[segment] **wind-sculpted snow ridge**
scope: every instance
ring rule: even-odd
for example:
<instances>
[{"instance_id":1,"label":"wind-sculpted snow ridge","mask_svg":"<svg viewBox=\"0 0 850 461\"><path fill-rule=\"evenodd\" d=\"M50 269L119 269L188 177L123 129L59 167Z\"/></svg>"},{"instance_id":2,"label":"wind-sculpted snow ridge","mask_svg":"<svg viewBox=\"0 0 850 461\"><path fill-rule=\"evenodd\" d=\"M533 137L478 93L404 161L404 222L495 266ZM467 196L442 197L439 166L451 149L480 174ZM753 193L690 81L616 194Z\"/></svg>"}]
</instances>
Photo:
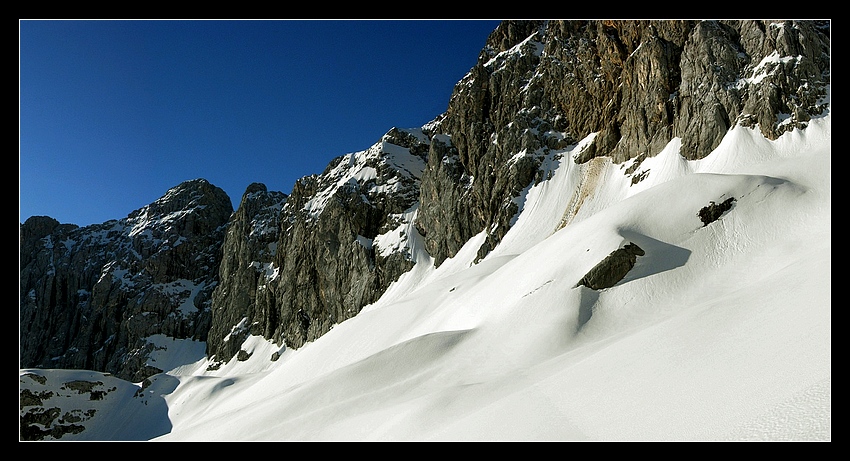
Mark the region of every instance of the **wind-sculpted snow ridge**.
<instances>
[{"instance_id":1,"label":"wind-sculpted snow ridge","mask_svg":"<svg viewBox=\"0 0 850 461\"><path fill-rule=\"evenodd\" d=\"M448 140L445 148L433 149L423 179L417 226L438 266L475 236L486 231L486 238L479 250L479 260L495 248L513 225L525 189L543 179L543 164L553 153L595 136L574 160L582 165L595 158L608 158L614 165L628 165L623 172L637 186L655 174L641 164L677 141L681 160L704 159L736 125L758 129L767 139L776 139L785 132L805 128L812 119L822 115L828 105L830 73L829 21L505 21L491 34L475 65L455 88L446 111L434 131ZM575 204L584 206L579 192Z\"/></svg>"},{"instance_id":2,"label":"wind-sculpted snow ridge","mask_svg":"<svg viewBox=\"0 0 850 461\"><path fill-rule=\"evenodd\" d=\"M476 65L454 89L447 111L420 130L391 130L371 148L335 158L323 173L299 179L288 198L252 184L227 225L218 282L213 292L207 356L188 355L172 369L149 377L148 389L163 389L171 430L156 440L830 440L831 363L831 149L829 23L821 21L506 21L490 35ZM22 229L22 250L45 241L55 250L72 244L48 222L37 219ZM118 294L136 272L114 263L103 277ZM63 435L63 440L109 438L98 430ZM699 214L712 203L730 204L706 223ZM626 265L603 262L620 248L631 248ZM39 262L52 261L53 251L32 257ZM580 283L598 272L605 283ZM45 299L51 292L43 289L31 299Z\"/></svg>"},{"instance_id":3,"label":"wind-sculpted snow ridge","mask_svg":"<svg viewBox=\"0 0 850 461\"><path fill-rule=\"evenodd\" d=\"M830 440L830 160L829 116L812 120L809 127L770 141L754 130L739 127L706 159L675 163L677 142L647 165L660 178L636 191L615 163L606 165L601 175L624 179L600 184L570 224L553 233L572 198L557 186L576 183L582 172L573 162L562 161L551 177L528 190L522 214L501 244L485 258L474 264L481 235L440 266L418 265L393 284L382 299L301 349L287 351L274 367L250 378L222 372L216 379L233 383L211 397L214 405L183 400L198 385L186 375L170 401L174 427L165 440ZM576 285L593 266L630 241L645 252L621 281L599 291ZM735 196L735 207L705 227L696 214L707 202Z\"/></svg>"}]
</instances>

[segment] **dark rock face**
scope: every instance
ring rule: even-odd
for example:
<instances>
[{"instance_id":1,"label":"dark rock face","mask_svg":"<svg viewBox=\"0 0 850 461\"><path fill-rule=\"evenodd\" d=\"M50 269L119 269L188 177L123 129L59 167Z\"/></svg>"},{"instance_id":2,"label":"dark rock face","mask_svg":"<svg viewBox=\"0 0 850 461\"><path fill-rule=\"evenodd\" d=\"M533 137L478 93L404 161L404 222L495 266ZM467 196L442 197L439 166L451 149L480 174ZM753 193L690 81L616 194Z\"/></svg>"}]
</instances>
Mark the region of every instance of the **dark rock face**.
<instances>
[{"instance_id":1,"label":"dark rock face","mask_svg":"<svg viewBox=\"0 0 850 461\"><path fill-rule=\"evenodd\" d=\"M517 210L513 199L531 183L541 180L539 167L543 158L595 133L594 141L573 160L582 163L599 156L610 156L616 163L657 154L675 137L681 138L681 153L690 160L707 156L735 124L758 128L771 140L791 129L805 127L810 118L824 112L830 75L829 22L815 21L505 21L490 35L475 67L456 86L446 112L433 127L442 142L432 142L428 165L422 178L421 207L417 223L437 264L454 255L466 241L483 230L489 235L478 256L484 256L504 237Z\"/></svg>"},{"instance_id":2,"label":"dark rock face","mask_svg":"<svg viewBox=\"0 0 850 461\"><path fill-rule=\"evenodd\" d=\"M233 210L230 200L223 190L201 179L185 182L169 190L162 198L122 219L85 227L58 224L53 218L33 217L21 225L20 310L20 367L98 369L135 382L160 371L148 360L156 347L148 338L161 333L172 338L204 340L210 327L209 298L216 284L224 226Z\"/></svg>"},{"instance_id":3,"label":"dark rock face","mask_svg":"<svg viewBox=\"0 0 850 461\"><path fill-rule=\"evenodd\" d=\"M279 311L279 316L269 337L295 347L319 337L336 324L356 315L363 306L377 300L389 284L412 266L413 262L404 244L398 247L381 239L393 230L406 225L412 219L419 194L419 183L428 150L428 137L419 130L392 129L380 141L366 151L346 155L333 161L322 175L306 179L293 192L283 211L282 219L284 225L275 262L281 274L272 288Z\"/></svg>"},{"instance_id":4,"label":"dark rock face","mask_svg":"<svg viewBox=\"0 0 850 461\"><path fill-rule=\"evenodd\" d=\"M247 188L236 211L229 220L222 248L222 260L219 270L220 283L212 293L212 322L208 337L208 348L212 347L213 355L230 358L239 352L239 347L252 330L245 325L248 319L264 326L276 323L276 311L272 310L274 302L269 299L267 280L276 276L273 265L280 233L280 212L288 197L280 192L268 191L264 184L254 183ZM255 334L268 333L263 329Z\"/></svg>"},{"instance_id":5,"label":"dark rock face","mask_svg":"<svg viewBox=\"0 0 850 461\"><path fill-rule=\"evenodd\" d=\"M390 239L399 229L410 228L419 195L419 184L430 140L422 130L404 130L393 128L368 150L339 157L333 160L322 174L304 177L297 182L289 196L273 195L258 184L249 188L229 225L223 251L225 255L221 270L221 283L213 294L213 323L208 342L208 353L220 363L231 360L248 334L262 336L284 346L296 348L321 336L336 324L354 316L366 305L377 300L390 283L412 267L413 261L405 240Z\"/></svg>"},{"instance_id":6,"label":"dark rock face","mask_svg":"<svg viewBox=\"0 0 850 461\"><path fill-rule=\"evenodd\" d=\"M717 146L728 128L737 123L752 127L757 126L766 137L774 139L786 131L805 127L812 116L821 114L824 108L825 85L829 83L829 28L827 24L808 21L733 21L729 22L701 22L696 24L682 50L681 67L682 78L675 106L677 117L673 134L682 138L682 153L689 159L703 158Z\"/></svg>"},{"instance_id":7,"label":"dark rock face","mask_svg":"<svg viewBox=\"0 0 850 461\"><path fill-rule=\"evenodd\" d=\"M638 256L645 256L645 251L637 245L631 242L622 248L617 249L595 266L578 282L577 286L582 285L595 290L599 290L612 287L624 278L629 271L633 268L636 263Z\"/></svg>"}]
</instances>

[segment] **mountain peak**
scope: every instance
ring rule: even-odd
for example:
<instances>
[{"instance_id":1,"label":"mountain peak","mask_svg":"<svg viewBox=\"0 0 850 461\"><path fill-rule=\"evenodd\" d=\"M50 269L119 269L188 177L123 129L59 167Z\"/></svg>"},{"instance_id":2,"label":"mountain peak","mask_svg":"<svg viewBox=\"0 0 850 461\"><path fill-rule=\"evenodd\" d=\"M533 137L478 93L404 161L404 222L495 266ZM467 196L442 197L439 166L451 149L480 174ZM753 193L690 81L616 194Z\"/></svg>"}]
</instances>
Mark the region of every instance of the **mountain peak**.
<instances>
[{"instance_id":1,"label":"mountain peak","mask_svg":"<svg viewBox=\"0 0 850 461\"><path fill-rule=\"evenodd\" d=\"M421 128L391 128L369 148L332 158L322 173L301 177L288 195L251 182L235 212L225 192L203 179L187 180L123 219L81 228L34 216L21 226L21 368L85 368L144 385L125 408L161 403L164 439L557 439L690 440L773 437L829 438L829 295L821 287L829 272L830 44L828 23L809 21L581 21L506 21L491 34L474 67L453 89L446 112ZM60 379L22 370L22 418L30 423L78 387L94 398L112 392L93 382L68 386L58 400L46 394ZM77 409L76 417L109 421ZM86 439L85 432L61 437Z\"/></svg>"}]
</instances>

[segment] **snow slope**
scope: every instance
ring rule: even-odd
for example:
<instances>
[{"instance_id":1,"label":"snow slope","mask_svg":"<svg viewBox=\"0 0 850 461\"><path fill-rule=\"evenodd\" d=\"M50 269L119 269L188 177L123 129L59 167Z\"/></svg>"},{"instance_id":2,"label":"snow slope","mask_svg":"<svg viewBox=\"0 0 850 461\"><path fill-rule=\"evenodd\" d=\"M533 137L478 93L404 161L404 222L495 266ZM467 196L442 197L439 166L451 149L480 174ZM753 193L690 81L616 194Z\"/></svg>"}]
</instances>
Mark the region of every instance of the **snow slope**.
<instances>
[{"instance_id":1,"label":"snow slope","mask_svg":"<svg viewBox=\"0 0 850 461\"><path fill-rule=\"evenodd\" d=\"M552 178L527 189L516 223L498 248L477 264L472 264L484 234L472 239L460 253L436 269L419 241L410 242L418 264L395 283L380 300L300 350L285 350L276 363L268 358L281 348L254 337L242 348L255 353L245 362L232 361L217 371L207 371L204 358L157 376L145 392L167 406L167 412L147 413L160 421L137 420L139 438L163 441L216 440L831 440L831 128L829 115L812 120L809 127L772 141L749 129L735 127L713 153L701 161L685 161L678 153L678 139L638 168L649 173L634 186L622 166L603 159L580 166L571 161L583 144L547 157ZM646 251L622 282L598 292L575 284L606 255L630 241ZM734 208L705 228L696 214L701 207L734 196ZM93 427L68 439L108 439L114 436Z\"/></svg>"}]
</instances>

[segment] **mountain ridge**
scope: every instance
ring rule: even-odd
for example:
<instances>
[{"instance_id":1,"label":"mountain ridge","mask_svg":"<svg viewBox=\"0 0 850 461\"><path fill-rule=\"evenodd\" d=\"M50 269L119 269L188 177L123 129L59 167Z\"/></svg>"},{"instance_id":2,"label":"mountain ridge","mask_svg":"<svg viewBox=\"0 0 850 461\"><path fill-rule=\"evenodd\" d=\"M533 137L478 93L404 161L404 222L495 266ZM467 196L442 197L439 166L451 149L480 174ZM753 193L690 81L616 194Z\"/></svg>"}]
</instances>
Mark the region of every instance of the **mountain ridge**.
<instances>
[{"instance_id":1,"label":"mountain ridge","mask_svg":"<svg viewBox=\"0 0 850 461\"><path fill-rule=\"evenodd\" d=\"M21 368L83 368L107 372L136 383L166 371L150 364L162 346L144 340L154 333L205 343L209 371L250 359L254 351L244 347L255 336L280 346L264 360L272 361L315 340L377 302L423 259L438 269L464 251L475 251L476 263L498 256L501 243L521 219L531 190L550 181L558 166L570 161L598 183L585 178L568 184L577 195L574 203L555 217L568 226L594 213L582 204L605 184L626 182L637 191L663 180L652 165L676 139L681 161L705 159L736 126L756 129L769 140L802 128L828 108L829 58L828 23L737 21L506 21L489 37L476 66L456 86L446 112L422 128L392 129L370 149L334 158L322 174L302 177L289 195L268 190L261 183L249 184L235 212L225 194L204 180L188 181L168 191L162 198L120 220L81 228L34 216L21 225ZM92 262L93 250L76 250L75 237L113 258ZM62 323L47 319L49 312L61 312ZM665 252L681 256L674 248L660 247ZM637 245L659 245L645 239Z\"/></svg>"}]
</instances>

